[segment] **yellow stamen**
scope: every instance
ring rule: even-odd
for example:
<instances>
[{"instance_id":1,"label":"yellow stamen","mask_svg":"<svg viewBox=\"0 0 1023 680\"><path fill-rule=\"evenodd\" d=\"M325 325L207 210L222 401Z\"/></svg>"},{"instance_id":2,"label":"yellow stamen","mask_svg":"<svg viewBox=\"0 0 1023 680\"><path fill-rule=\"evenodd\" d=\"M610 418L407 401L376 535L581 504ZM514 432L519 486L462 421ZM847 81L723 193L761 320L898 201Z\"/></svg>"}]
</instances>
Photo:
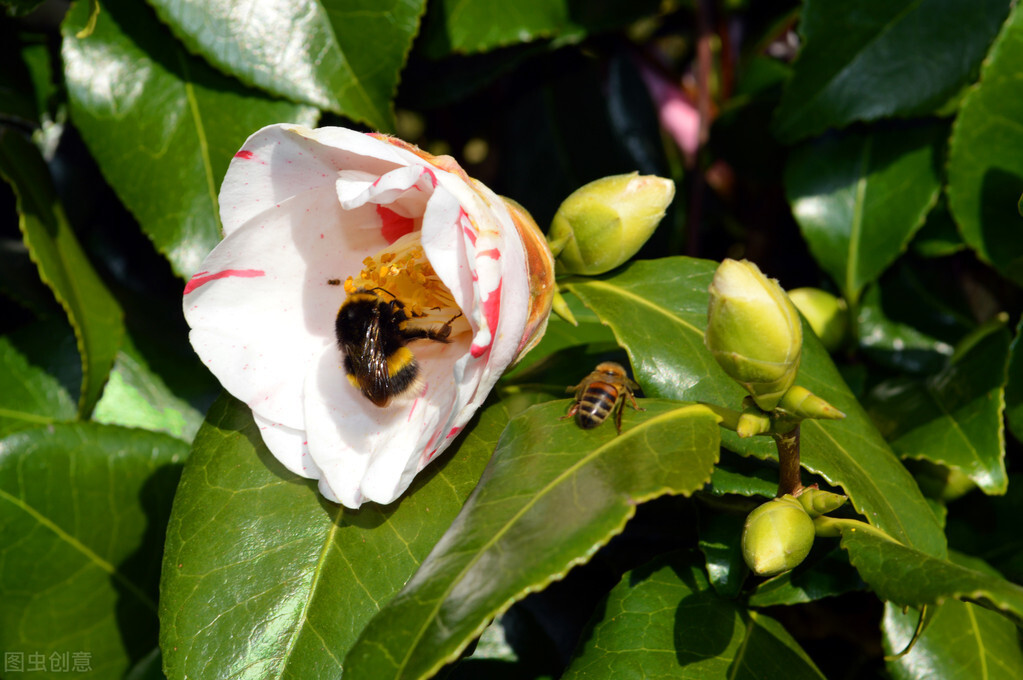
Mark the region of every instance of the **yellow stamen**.
<instances>
[{"instance_id":1,"label":"yellow stamen","mask_svg":"<svg viewBox=\"0 0 1023 680\"><path fill-rule=\"evenodd\" d=\"M451 292L439 278L423 251L420 232L413 232L402 237L374 256L363 259L364 267L357 277L349 276L343 285L348 296L359 289L382 289L402 302L417 326L432 326L446 323L456 316L460 311ZM469 329L468 323L462 315L452 327L452 336Z\"/></svg>"}]
</instances>

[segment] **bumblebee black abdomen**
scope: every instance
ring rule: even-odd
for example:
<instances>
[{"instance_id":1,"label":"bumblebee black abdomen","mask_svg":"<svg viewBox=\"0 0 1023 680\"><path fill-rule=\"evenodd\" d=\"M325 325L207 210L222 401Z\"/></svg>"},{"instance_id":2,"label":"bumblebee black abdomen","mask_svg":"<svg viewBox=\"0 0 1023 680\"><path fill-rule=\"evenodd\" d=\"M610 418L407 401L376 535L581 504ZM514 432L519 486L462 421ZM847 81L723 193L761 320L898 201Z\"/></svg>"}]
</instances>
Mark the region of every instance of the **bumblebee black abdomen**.
<instances>
[{"instance_id":1,"label":"bumblebee black abdomen","mask_svg":"<svg viewBox=\"0 0 1023 680\"><path fill-rule=\"evenodd\" d=\"M619 391L617 387L611 384L603 382L593 382L586 389L579 400L579 405L576 415L577 424L584 429L592 429L603 423L614 408L619 398Z\"/></svg>"},{"instance_id":2,"label":"bumblebee black abdomen","mask_svg":"<svg viewBox=\"0 0 1023 680\"><path fill-rule=\"evenodd\" d=\"M404 304L397 299L385 300L373 290L359 289L349 295L340 308L335 321L335 332L338 344L344 354L344 368L352 385L359 389L365 397L379 407L386 406L392 398L403 394L415 386L419 373L419 367L407 343L414 340L427 339L446 343L451 325L442 327L440 331L408 327L409 318Z\"/></svg>"}]
</instances>

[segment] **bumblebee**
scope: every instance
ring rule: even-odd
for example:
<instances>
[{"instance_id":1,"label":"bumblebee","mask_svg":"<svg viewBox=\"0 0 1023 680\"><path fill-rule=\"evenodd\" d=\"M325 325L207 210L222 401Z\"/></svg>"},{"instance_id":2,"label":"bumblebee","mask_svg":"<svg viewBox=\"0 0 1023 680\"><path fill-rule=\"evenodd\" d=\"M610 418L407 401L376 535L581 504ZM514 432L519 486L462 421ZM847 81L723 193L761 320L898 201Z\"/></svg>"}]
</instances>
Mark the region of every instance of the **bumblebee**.
<instances>
[{"instance_id":1,"label":"bumblebee","mask_svg":"<svg viewBox=\"0 0 1023 680\"><path fill-rule=\"evenodd\" d=\"M415 340L426 339L444 343L450 342L451 324L461 313L437 329L417 328L409 324L413 317L402 302L382 288L359 288L349 295L339 309L335 324L335 332L338 344L344 355L344 365L349 381L368 399L377 406L384 407L393 399L413 389L420 370L417 362L407 344ZM386 300L379 292L387 293L392 299Z\"/></svg>"},{"instance_id":2,"label":"bumblebee","mask_svg":"<svg viewBox=\"0 0 1023 680\"><path fill-rule=\"evenodd\" d=\"M621 433L621 418L626 396L630 401L633 409L642 410L636 402L633 391L640 389L639 385L628 377L624 368L616 362L602 362L576 386L568 387L566 391L574 393L575 401L563 419L575 416L577 424L584 429L592 429L604 422L610 414L614 411L617 431Z\"/></svg>"}]
</instances>

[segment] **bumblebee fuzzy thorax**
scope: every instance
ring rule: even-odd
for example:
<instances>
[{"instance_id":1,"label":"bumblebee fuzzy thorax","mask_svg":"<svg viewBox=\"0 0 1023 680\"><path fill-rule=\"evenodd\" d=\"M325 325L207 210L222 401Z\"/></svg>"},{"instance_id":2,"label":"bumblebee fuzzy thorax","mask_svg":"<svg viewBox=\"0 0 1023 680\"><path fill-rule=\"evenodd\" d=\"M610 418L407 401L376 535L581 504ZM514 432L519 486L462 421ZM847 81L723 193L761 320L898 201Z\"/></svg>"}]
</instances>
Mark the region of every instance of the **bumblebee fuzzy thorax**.
<instances>
[{"instance_id":1,"label":"bumblebee fuzzy thorax","mask_svg":"<svg viewBox=\"0 0 1023 680\"><path fill-rule=\"evenodd\" d=\"M374 404L381 407L388 405L392 399L415 392L421 370L413 351L406 345L419 339L445 343L469 328L450 291L437 276L422 250L418 231L403 237L376 256L363 260L364 268L357 277L348 277L344 285L347 296L337 314L335 328L338 344L344 355L344 368L352 385Z\"/></svg>"}]
</instances>

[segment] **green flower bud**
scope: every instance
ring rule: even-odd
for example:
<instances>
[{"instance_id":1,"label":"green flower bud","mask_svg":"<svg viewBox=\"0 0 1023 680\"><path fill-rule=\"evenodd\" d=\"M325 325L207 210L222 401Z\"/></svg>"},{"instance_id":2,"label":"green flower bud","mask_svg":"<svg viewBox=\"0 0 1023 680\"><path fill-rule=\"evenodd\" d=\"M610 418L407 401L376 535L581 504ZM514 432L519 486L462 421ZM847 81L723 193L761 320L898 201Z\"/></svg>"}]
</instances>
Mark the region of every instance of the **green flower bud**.
<instances>
[{"instance_id":1,"label":"green flower bud","mask_svg":"<svg viewBox=\"0 0 1023 680\"><path fill-rule=\"evenodd\" d=\"M653 176L640 176L634 173L605 177L585 185L574 192L561 204L552 222L547 239L556 257L556 268L559 273L594 275L606 272L624 263L640 249L659 224L674 196L674 184L671 180Z\"/></svg>"},{"instance_id":2,"label":"green flower bud","mask_svg":"<svg viewBox=\"0 0 1023 680\"><path fill-rule=\"evenodd\" d=\"M754 509L747 518L742 535L742 548L744 559L752 571L760 576L771 576L793 569L803 561L811 550L815 535L814 523L798 500L789 495L771 500Z\"/></svg>"},{"instance_id":3,"label":"green flower bud","mask_svg":"<svg viewBox=\"0 0 1023 680\"><path fill-rule=\"evenodd\" d=\"M798 313L776 280L769 279L751 262L726 259L719 266L711 283L707 330L705 336L706 345L725 372L747 389L758 406L765 411L772 411L795 380L799 365L802 341L801 323Z\"/></svg>"},{"instance_id":4,"label":"green flower bud","mask_svg":"<svg viewBox=\"0 0 1023 680\"><path fill-rule=\"evenodd\" d=\"M845 414L834 407L828 402L801 386L792 386L782 397L777 407L790 420L800 421L804 419L845 419Z\"/></svg>"},{"instance_id":5,"label":"green flower bud","mask_svg":"<svg viewBox=\"0 0 1023 680\"><path fill-rule=\"evenodd\" d=\"M848 312L846 302L825 291L814 288L799 288L788 292L790 299L803 315L829 353L838 350L844 343L849 326Z\"/></svg>"},{"instance_id":6,"label":"green flower bud","mask_svg":"<svg viewBox=\"0 0 1023 680\"><path fill-rule=\"evenodd\" d=\"M821 490L813 487L808 487L798 496L798 500L812 520L813 519L833 511L840 507L847 501L847 497L843 495Z\"/></svg>"}]
</instances>

